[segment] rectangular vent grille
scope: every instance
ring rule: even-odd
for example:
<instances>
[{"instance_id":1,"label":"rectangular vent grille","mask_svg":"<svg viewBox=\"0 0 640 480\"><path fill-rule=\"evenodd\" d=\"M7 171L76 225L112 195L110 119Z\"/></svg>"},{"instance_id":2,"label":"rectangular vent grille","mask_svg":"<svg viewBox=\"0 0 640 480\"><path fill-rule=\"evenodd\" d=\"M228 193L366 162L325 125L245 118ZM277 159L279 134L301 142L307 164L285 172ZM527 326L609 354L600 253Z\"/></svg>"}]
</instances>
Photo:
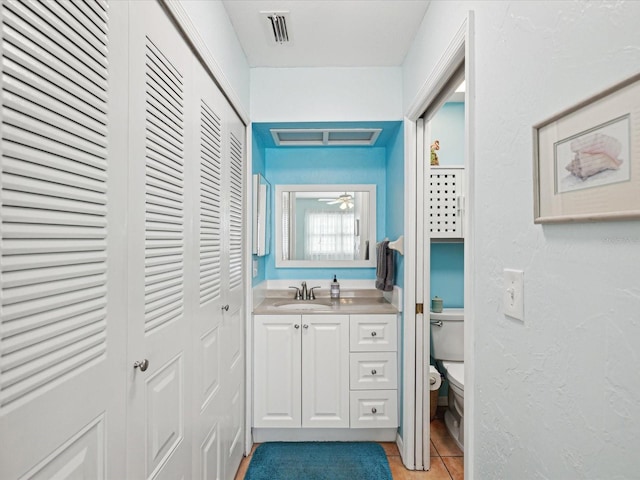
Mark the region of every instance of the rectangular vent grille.
<instances>
[{"instance_id":1,"label":"rectangular vent grille","mask_svg":"<svg viewBox=\"0 0 640 480\"><path fill-rule=\"evenodd\" d=\"M292 38L290 26L289 11L262 11L260 14L264 27L264 31L270 45L290 45Z\"/></svg>"},{"instance_id":2,"label":"rectangular vent grille","mask_svg":"<svg viewBox=\"0 0 640 480\"><path fill-rule=\"evenodd\" d=\"M2 2L2 149L1 232L0 409L41 391L50 385L83 370L84 366L104 357L106 351L107 245L107 3L102 1L70 2L7 2Z\"/></svg>"},{"instance_id":3,"label":"rectangular vent grille","mask_svg":"<svg viewBox=\"0 0 640 480\"><path fill-rule=\"evenodd\" d=\"M274 143L278 146L374 146L378 138L382 131L380 128L322 128L300 129L275 128L270 130Z\"/></svg>"},{"instance_id":4,"label":"rectangular vent grille","mask_svg":"<svg viewBox=\"0 0 640 480\"><path fill-rule=\"evenodd\" d=\"M242 235L243 213L243 154L242 143L231 132L230 137L230 195L228 208L229 220L229 286L231 290L242 286L242 246L243 242Z\"/></svg>"},{"instance_id":5,"label":"rectangular vent grille","mask_svg":"<svg viewBox=\"0 0 640 480\"><path fill-rule=\"evenodd\" d=\"M273 34L274 41L281 44L289 42L289 37L286 18L284 15L277 14L273 14L268 16L271 24L271 30Z\"/></svg>"},{"instance_id":6,"label":"rectangular vent grille","mask_svg":"<svg viewBox=\"0 0 640 480\"><path fill-rule=\"evenodd\" d=\"M461 201L462 189L462 181L463 169L436 169L432 168L431 171L429 185L429 220L430 234L432 238L453 238L460 237L462 233Z\"/></svg>"},{"instance_id":7,"label":"rectangular vent grille","mask_svg":"<svg viewBox=\"0 0 640 480\"><path fill-rule=\"evenodd\" d=\"M220 297L221 289L221 242L222 220L221 206L222 176L221 161L222 155L221 120L207 104L202 101L201 108L200 183L200 218L199 241L200 271L200 306Z\"/></svg>"},{"instance_id":8,"label":"rectangular vent grille","mask_svg":"<svg viewBox=\"0 0 640 480\"><path fill-rule=\"evenodd\" d=\"M148 332L181 316L183 312L184 254L184 210L183 199L184 177L184 110L183 77L159 49L147 37L146 56L146 190L145 195L146 211L145 234L145 331Z\"/></svg>"}]
</instances>

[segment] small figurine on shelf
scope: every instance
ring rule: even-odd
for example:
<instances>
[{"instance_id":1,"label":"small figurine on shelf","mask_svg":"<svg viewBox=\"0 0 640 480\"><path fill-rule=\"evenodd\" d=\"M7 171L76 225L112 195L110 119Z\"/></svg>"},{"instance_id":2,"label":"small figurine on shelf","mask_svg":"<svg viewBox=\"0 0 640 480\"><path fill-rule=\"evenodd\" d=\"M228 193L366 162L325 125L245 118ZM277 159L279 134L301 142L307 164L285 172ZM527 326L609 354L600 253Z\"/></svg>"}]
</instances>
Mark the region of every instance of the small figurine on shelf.
<instances>
[{"instance_id":1,"label":"small figurine on shelf","mask_svg":"<svg viewBox=\"0 0 640 480\"><path fill-rule=\"evenodd\" d=\"M436 152L440 148L439 145L439 140L435 140L433 144L430 147L430 165L434 166L438 166L439 164L438 156Z\"/></svg>"}]
</instances>

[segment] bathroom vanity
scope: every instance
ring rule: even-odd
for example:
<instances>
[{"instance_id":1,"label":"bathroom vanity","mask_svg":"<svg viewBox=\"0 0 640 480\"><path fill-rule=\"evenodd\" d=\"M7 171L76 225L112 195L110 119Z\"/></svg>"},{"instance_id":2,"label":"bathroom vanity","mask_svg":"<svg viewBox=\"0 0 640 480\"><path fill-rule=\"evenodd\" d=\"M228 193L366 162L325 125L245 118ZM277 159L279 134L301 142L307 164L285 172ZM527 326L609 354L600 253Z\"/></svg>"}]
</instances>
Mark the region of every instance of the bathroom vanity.
<instances>
[{"instance_id":1,"label":"bathroom vanity","mask_svg":"<svg viewBox=\"0 0 640 480\"><path fill-rule=\"evenodd\" d=\"M254 441L301 440L378 440L395 441L398 418L398 365L397 348L398 310L377 291L368 291L366 295L350 296L346 295L339 299L319 298L313 301L296 300L280 296L265 298L254 310L253 429Z\"/></svg>"}]
</instances>

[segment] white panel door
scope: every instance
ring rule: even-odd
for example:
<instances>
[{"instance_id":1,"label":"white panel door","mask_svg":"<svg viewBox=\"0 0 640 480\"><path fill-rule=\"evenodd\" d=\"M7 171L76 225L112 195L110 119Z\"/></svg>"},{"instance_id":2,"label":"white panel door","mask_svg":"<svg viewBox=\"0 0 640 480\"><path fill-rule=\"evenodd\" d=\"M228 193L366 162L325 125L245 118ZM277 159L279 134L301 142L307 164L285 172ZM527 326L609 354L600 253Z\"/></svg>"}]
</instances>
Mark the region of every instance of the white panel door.
<instances>
[{"instance_id":1,"label":"white panel door","mask_svg":"<svg viewBox=\"0 0 640 480\"><path fill-rule=\"evenodd\" d=\"M297 315L260 315L254 318L254 378L253 427L301 427L301 317Z\"/></svg>"},{"instance_id":2,"label":"white panel door","mask_svg":"<svg viewBox=\"0 0 640 480\"><path fill-rule=\"evenodd\" d=\"M126 323L125 249L124 245L126 152L126 105L113 100L126 95L126 40L107 33L126 29L126 5L91 0L84 2L3 2L1 9L2 31L1 219L0 298L0 478L124 478L124 370Z\"/></svg>"},{"instance_id":3,"label":"white panel door","mask_svg":"<svg viewBox=\"0 0 640 480\"><path fill-rule=\"evenodd\" d=\"M171 21L157 2L129 2L130 19L129 42L129 97L130 117L128 238L129 250L129 334L128 357L129 377L127 436L127 477L132 479L155 478L191 478L191 420L193 390L191 328L193 313L192 291L198 287L197 277L193 275L196 253L187 237L194 213L189 206L194 190L185 171L195 151L186 139L191 120L195 124L199 116L189 96L193 90L191 70L193 55ZM134 362L148 362L148 368L134 368Z\"/></svg>"},{"instance_id":4,"label":"white panel door","mask_svg":"<svg viewBox=\"0 0 640 480\"><path fill-rule=\"evenodd\" d=\"M336 428L349 426L349 315L302 315L302 427L328 427Z\"/></svg>"}]
</instances>

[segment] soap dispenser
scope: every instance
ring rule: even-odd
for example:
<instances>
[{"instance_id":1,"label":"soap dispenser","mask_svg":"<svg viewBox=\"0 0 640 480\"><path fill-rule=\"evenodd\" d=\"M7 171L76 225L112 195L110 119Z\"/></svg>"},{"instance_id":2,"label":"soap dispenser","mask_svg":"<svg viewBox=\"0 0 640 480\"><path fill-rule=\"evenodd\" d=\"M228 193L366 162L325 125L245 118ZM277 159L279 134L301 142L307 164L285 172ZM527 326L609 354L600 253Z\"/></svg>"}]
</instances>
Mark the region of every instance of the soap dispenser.
<instances>
[{"instance_id":1,"label":"soap dispenser","mask_svg":"<svg viewBox=\"0 0 640 480\"><path fill-rule=\"evenodd\" d=\"M331 283L330 290L330 298L333 299L338 299L340 296L340 285L338 281L337 280L336 275L334 275L334 279Z\"/></svg>"}]
</instances>

